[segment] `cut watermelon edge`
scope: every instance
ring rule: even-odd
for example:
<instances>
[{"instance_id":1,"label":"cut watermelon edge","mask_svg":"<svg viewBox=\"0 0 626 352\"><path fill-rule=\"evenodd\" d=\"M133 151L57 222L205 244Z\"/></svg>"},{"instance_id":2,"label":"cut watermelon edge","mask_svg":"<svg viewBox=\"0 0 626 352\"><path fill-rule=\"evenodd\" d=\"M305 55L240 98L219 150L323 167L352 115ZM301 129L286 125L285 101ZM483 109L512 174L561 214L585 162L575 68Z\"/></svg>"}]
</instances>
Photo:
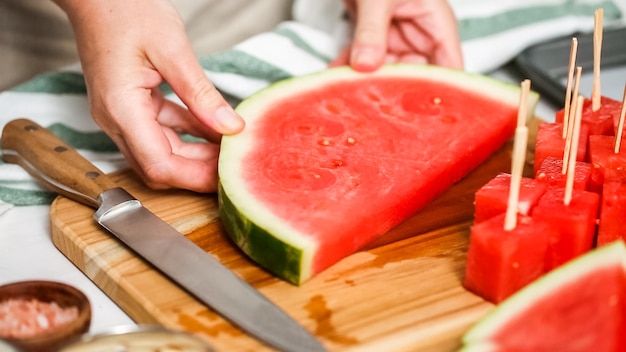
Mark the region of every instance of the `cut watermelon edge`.
<instances>
[{"instance_id":1,"label":"cut watermelon edge","mask_svg":"<svg viewBox=\"0 0 626 352\"><path fill-rule=\"evenodd\" d=\"M316 243L279 219L265 208L247 200L238 204L247 204L237 208L231 197L226 192L221 183L218 188L219 214L223 225L226 229L229 236L243 252L263 267L267 269L273 274L293 284L299 285L311 276L313 257L317 247ZM278 219L273 223L265 221L263 227L248 217L245 212L255 212L255 214L265 214L269 218ZM249 245L252 240L261 242L265 245L257 251L254 247ZM271 258L267 257L264 252L275 254ZM290 234L290 236L280 236L284 234Z\"/></svg>"}]
</instances>

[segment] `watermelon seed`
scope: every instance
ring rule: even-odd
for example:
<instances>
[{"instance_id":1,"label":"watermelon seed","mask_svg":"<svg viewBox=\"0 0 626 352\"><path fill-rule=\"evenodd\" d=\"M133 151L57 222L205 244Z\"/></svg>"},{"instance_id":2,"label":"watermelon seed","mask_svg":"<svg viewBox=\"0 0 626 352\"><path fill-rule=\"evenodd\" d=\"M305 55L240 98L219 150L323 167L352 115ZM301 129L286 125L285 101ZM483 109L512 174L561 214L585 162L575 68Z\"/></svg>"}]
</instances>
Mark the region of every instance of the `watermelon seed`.
<instances>
[{"instance_id":1,"label":"watermelon seed","mask_svg":"<svg viewBox=\"0 0 626 352\"><path fill-rule=\"evenodd\" d=\"M444 115L443 117L442 115L441 121L445 123L453 123L457 122L457 118L455 116L449 115Z\"/></svg>"},{"instance_id":2,"label":"watermelon seed","mask_svg":"<svg viewBox=\"0 0 626 352\"><path fill-rule=\"evenodd\" d=\"M436 97L433 99L433 103L438 105L439 104L440 104L442 100L440 99L442 98Z\"/></svg>"},{"instance_id":3,"label":"watermelon seed","mask_svg":"<svg viewBox=\"0 0 626 352\"><path fill-rule=\"evenodd\" d=\"M372 101L376 102L380 102L381 101L380 97L376 94L372 92L368 92L367 94L369 99Z\"/></svg>"},{"instance_id":4,"label":"watermelon seed","mask_svg":"<svg viewBox=\"0 0 626 352\"><path fill-rule=\"evenodd\" d=\"M339 114L341 111L341 107L335 104L331 103L327 103L326 105L326 109L330 112L335 114Z\"/></svg>"},{"instance_id":5,"label":"watermelon seed","mask_svg":"<svg viewBox=\"0 0 626 352\"><path fill-rule=\"evenodd\" d=\"M337 159L331 159L333 160L328 160L321 163L320 163L319 167L323 169L335 169L340 167L345 166L345 162L343 160Z\"/></svg>"},{"instance_id":6,"label":"watermelon seed","mask_svg":"<svg viewBox=\"0 0 626 352\"><path fill-rule=\"evenodd\" d=\"M325 146L330 146L331 144L331 140L328 138L324 138L320 140L319 139L318 144Z\"/></svg>"},{"instance_id":7,"label":"watermelon seed","mask_svg":"<svg viewBox=\"0 0 626 352\"><path fill-rule=\"evenodd\" d=\"M354 138L350 137L348 137L346 143L347 141L347 144L351 145L355 144L356 140Z\"/></svg>"},{"instance_id":8,"label":"watermelon seed","mask_svg":"<svg viewBox=\"0 0 626 352\"><path fill-rule=\"evenodd\" d=\"M392 107L388 105L380 105L380 111L387 115L393 115L393 107Z\"/></svg>"}]
</instances>

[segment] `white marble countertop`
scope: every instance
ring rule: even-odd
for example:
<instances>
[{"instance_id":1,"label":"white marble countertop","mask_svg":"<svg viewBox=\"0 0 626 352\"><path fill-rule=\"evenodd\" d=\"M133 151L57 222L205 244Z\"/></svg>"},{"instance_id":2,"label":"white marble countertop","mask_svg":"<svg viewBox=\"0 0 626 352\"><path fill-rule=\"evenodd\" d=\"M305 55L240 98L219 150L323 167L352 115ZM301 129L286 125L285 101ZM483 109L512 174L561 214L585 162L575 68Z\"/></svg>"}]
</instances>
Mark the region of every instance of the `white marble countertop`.
<instances>
[{"instance_id":1,"label":"white marble countertop","mask_svg":"<svg viewBox=\"0 0 626 352\"><path fill-rule=\"evenodd\" d=\"M115 326L122 325L134 324L133 320L128 316L54 246L50 238L48 206L30 206L26 207L14 207L6 214L0 217L0 285L16 281L38 279L58 281L70 284L82 290L89 298L92 305L93 316L90 333L95 333L105 331ZM542 101L537 108L536 115L543 119L551 119L554 114L554 107L547 103ZM500 78L517 82L522 80L509 72L500 70L492 75Z\"/></svg>"},{"instance_id":2,"label":"white marble countertop","mask_svg":"<svg viewBox=\"0 0 626 352\"><path fill-rule=\"evenodd\" d=\"M91 333L105 331L115 326L135 323L85 275L55 247L50 238L49 217L49 206L29 206L27 207L14 207L9 212L0 218L0 285L15 281L32 280L49 280L63 282L78 288L88 296L92 306L92 314Z\"/></svg>"}]
</instances>

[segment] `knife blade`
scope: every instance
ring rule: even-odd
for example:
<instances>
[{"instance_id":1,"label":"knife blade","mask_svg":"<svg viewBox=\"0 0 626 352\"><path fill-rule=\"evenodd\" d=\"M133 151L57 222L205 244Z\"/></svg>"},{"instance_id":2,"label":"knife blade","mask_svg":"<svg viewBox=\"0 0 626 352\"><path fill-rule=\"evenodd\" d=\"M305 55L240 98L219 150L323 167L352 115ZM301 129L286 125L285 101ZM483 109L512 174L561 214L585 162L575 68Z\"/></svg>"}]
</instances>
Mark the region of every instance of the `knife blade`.
<instances>
[{"instance_id":1,"label":"knife blade","mask_svg":"<svg viewBox=\"0 0 626 352\"><path fill-rule=\"evenodd\" d=\"M5 124L1 140L3 161L18 164L47 187L67 197L96 209L93 217L99 224L176 283L232 323L267 345L283 351L326 351L322 344L311 334L279 307L167 223L142 206L141 202L126 191L116 185L115 181L48 130L28 119L17 119Z\"/></svg>"}]
</instances>

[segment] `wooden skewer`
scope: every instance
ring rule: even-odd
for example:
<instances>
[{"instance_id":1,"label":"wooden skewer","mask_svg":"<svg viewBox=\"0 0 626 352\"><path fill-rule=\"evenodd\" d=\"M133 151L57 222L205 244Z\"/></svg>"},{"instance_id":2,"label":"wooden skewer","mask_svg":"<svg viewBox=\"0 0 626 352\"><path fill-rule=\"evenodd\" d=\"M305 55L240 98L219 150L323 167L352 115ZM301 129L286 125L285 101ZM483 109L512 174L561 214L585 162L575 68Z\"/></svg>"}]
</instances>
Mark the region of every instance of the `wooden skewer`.
<instances>
[{"instance_id":1,"label":"wooden skewer","mask_svg":"<svg viewBox=\"0 0 626 352\"><path fill-rule=\"evenodd\" d=\"M569 61L567 81L566 90L564 110L563 126L562 137L566 139L568 127L570 112L570 107L572 95L572 83L574 72L576 60L578 44L578 41L576 37L573 37L571 43L570 57Z\"/></svg>"},{"instance_id":2,"label":"wooden skewer","mask_svg":"<svg viewBox=\"0 0 626 352\"><path fill-rule=\"evenodd\" d=\"M529 79L526 79L521 82L520 105L518 109L517 122L517 127L522 127L526 126L527 121L528 117L528 97L530 90L531 83Z\"/></svg>"},{"instance_id":3,"label":"wooden skewer","mask_svg":"<svg viewBox=\"0 0 626 352\"><path fill-rule=\"evenodd\" d=\"M619 153L621 144L622 134L623 136L624 123L626 112L626 85L625 83L624 92L624 93L622 101L622 107L617 131L616 136L614 148L614 153Z\"/></svg>"},{"instance_id":4,"label":"wooden skewer","mask_svg":"<svg viewBox=\"0 0 626 352\"><path fill-rule=\"evenodd\" d=\"M594 28L593 45L594 51L593 55L594 59L593 66L593 74L592 97L592 111L594 112L599 110L601 106L600 74L601 52L603 32L603 8L599 8L595 10L594 19Z\"/></svg>"},{"instance_id":5,"label":"wooden skewer","mask_svg":"<svg viewBox=\"0 0 626 352\"><path fill-rule=\"evenodd\" d=\"M579 142L581 121L582 119L582 108L584 99L582 95L578 95L575 102L576 110L574 116L574 122L573 120L574 130L572 140L572 149L577 150ZM568 167L565 190L564 203L565 205L569 205L571 201L572 197L574 180L575 169L576 163L576 157L568 159Z\"/></svg>"},{"instance_id":6,"label":"wooden skewer","mask_svg":"<svg viewBox=\"0 0 626 352\"><path fill-rule=\"evenodd\" d=\"M567 166L572 154L573 153L575 159L577 154L577 150L574 150L571 145L572 143L573 129L574 125L570 121L567 132L566 137L565 143L563 160L562 173L564 176L567 172ZM582 67L578 66L576 69L575 81L574 86L573 96L576 97L579 95L579 91L580 83L582 72ZM576 109L576 105L577 101L575 98L573 102L570 107L570 119L574 116Z\"/></svg>"},{"instance_id":7,"label":"wooden skewer","mask_svg":"<svg viewBox=\"0 0 626 352\"><path fill-rule=\"evenodd\" d=\"M517 126L515 132L512 160L511 180L504 227L504 231L511 231L517 226L517 217L519 198L520 185L524 167L528 140L528 128L526 124L528 104L527 102L530 89L530 80L526 79L521 83L520 104L518 112Z\"/></svg>"}]
</instances>

